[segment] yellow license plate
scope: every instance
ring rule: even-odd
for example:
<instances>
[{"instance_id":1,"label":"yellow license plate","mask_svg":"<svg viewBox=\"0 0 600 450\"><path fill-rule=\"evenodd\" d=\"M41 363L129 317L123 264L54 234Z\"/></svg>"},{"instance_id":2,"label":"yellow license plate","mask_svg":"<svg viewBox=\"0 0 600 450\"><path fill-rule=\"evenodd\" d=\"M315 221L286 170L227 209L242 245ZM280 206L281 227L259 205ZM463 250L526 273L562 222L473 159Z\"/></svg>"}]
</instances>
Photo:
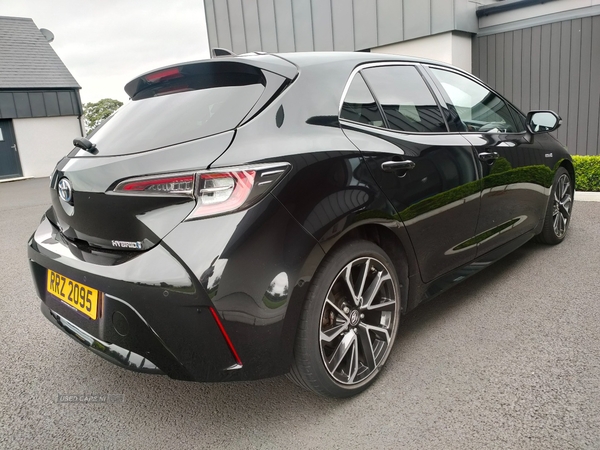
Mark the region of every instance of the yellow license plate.
<instances>
[{"instance_id":1,"label":"yellow license plate","mask_svg":"<svg viewBox=\"0 0 600 450\"><path fill-rule=\"evenodd\" d=\"M70 279L51 270L48 270L47 279L47 291L61 300L94 320L97 318L99 291L77 282Z\"/></svg>"}]
</instances>

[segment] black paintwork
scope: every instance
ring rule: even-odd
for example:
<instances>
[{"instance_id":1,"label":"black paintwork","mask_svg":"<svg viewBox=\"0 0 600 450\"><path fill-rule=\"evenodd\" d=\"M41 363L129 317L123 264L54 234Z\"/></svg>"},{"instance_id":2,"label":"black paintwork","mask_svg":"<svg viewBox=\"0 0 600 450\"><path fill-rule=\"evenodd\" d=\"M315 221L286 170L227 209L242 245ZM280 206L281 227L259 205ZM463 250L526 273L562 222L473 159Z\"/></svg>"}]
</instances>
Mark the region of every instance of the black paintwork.
<instances>
[{"instance_id":1,"label":"black paintwork","mask_svg":"<svg viewBox=\"0 0 600 450\"><path fill-rule=\"evenodd\" d=\"M120 365L135 370L143 370L139 363L125 363L120 348L141 356L172 378L202 381L259 379L289 371L297 328L308 287L325 254L348 239L361 238L374 241L389 254L397 268L402 285L402 308L404 313L483 268L519 246L541 230L554 172L560 164L573 171L568 152L548 134L501 134L460 131L454 109L427 68L439 63L414 59L363 53L301 53L230 58L225 60L255 65L266 72L265 79L279 80L269 95L235 130L165 148L129 155L104 157L76 149L58 164L50 187L53 204L30 241L28 253L34 282L46 316L67 333L75 327L95 342L93 350ZM343 92L354 70L362 65L388 62L414 63L434 94L448 130L437 133L406 133L338 119ZM119 182L130 177L268 162L288 162L292 168L278 185L257 204L244 211L192 221L183 221L195 205L193 200L185 197L153 198L118 196L107 192ZM45 292L47 268L104 292L99 319L93 322ZM65 205L55 190L61 177L68 177L74 188L73 205ZM239 368L208 308L214 307L241 360ZM115 250L109 243L114 240L144 242L138 251ZM412 169L381 169L384 162L408 162ZM136 94L143 86L142 76L127 85ZM490 152L499 153L492 165L479 157ZM294 81L281 84L281 77Z\"/></svg>"}]
</instances>

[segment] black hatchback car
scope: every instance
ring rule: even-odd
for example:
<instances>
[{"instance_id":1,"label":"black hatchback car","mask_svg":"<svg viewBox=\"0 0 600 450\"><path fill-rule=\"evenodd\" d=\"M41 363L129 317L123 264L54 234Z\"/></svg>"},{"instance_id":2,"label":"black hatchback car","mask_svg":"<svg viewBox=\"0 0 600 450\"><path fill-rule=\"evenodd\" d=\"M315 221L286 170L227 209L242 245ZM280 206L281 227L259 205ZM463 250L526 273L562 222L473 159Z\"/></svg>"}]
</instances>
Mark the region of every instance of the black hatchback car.
<instances>
[{"instance_id":1,"label":"black hatchback car","mask_svg":"<svg viewBox=\"0 0 600 450\"><path fill-rule=\"evenodd\" d=\"M285 374L300 385L321 394L338 397L352 396L370 386L389 356L402 315L537 236L544 243L557 244L565 238L573 202L574 169L568 151L548 133L560 125L560 117L548 111L521 112L478 79L458 69L433 61L364 53L301 53L293 54L252 54L181 64L146 73L125 85L131 100L57 163L50 185L52 204L29 242L28 255L43 314L59 328L97 354L125 368L194 381L250 380Z\"/></svg>"}]
</instances>

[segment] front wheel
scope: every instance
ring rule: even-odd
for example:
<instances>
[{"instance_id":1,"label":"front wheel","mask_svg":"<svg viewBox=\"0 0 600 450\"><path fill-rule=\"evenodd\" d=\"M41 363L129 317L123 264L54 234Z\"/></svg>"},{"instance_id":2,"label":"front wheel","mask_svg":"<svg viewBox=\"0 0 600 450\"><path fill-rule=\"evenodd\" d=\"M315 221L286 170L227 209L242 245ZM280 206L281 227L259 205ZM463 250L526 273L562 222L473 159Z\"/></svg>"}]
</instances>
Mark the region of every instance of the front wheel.
<instances>
[{"instance_id":1,"label":"front wheel","mask_svg":"<svg viewBox=\"0 0 600 450\"><path fill-rule=\"evenodd\" d=\"M299 326L294 355L294 360L289 378L301 386L322 395L334 397L347 397L358 394L370 386L388 358L396 335L400 314L400 286L394 266L387 254L379 246L367 241L353 241L328 255L313 280Z\"/></svg>"},{"instance_id":2,"label":"front wheel","mask_svg":"<svg viewBox=\"0 0 600 450\"><path fill-rule=\"evenodd\" d=\"M564 167L560 167L557 171L555 175L550 197L550 201L547 210L542 231L537 237L538 241L546 244L555 245L563 241L566 235L571 216L573 204L573 195L574 191L573 182L568 172Z\"/></svg>"}]
</instances>

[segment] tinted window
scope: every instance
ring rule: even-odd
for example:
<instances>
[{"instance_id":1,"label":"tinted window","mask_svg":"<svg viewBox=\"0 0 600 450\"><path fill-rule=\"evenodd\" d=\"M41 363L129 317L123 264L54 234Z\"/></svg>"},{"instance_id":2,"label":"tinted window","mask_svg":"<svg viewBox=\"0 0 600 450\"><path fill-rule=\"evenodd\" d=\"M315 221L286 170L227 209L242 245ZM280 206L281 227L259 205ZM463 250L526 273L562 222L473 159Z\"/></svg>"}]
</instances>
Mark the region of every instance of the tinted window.
<instances>
[{"instance_id":1,"label":"tinted window","mask_svg":"<svg viewBox=\"0 0 600 450\"><path fill-rule=\"evenodd\" d=\"M264 90L265 80L260 70L253 67L237 64L240 68L238 72L223 72L215 73L205 69L205 73L195 74L160 83L143 90L131 101L123 106L88 137L97 147L100 155L119 155L155 149L208 136L233 129L241 122L260 97Z\"/></svg>"},{"instance_id":2,"label":"tinted window","mask_svg":"<svg viewBox=\"0 0 600 450\"><path fill-rule=\"evenodd\" d=\"M343 103L340 118L380 127L384 125L382 116L376 103L371 93L365 83L361 75L357 74L350 85Z\"/></svg>"},{"instance_id":3,"label":"tinted window","mask_svg":"<svg viewBox=\"0 0 600 450\"><path fill-rule=\"evenodd\" d=\"M391 129L409 132L446 132L446 127L441 112L429 89L415 67L411 66L385 66L365 69L362 73L382 108Z\"/></svg>"},{"instance_id":4,"label":"tinted window","mask_svg":"<svg viewBox=\"0 0 600 450\"><path fill-rule=\"evenodd\" d=\"M476 82L456 73L443 70L431 69L439 81L450 99L467 131L476 131L498 133L517 132L522 131L522 125L516 124L505 102L495 94Z\"/></svg>"},{"instance_id":5,"label":"tinted window","mask_svg":"<svg viewBox=\"0 0 600 450\"><path fill-rule=\"evenodd\" d=\"M517 128L516 131L519 132L525 132L526 130L526 119L524 115L514 107L511 105L509 105L512 115L513 120L515 123Z\"/></svg>"}]
</instances>

